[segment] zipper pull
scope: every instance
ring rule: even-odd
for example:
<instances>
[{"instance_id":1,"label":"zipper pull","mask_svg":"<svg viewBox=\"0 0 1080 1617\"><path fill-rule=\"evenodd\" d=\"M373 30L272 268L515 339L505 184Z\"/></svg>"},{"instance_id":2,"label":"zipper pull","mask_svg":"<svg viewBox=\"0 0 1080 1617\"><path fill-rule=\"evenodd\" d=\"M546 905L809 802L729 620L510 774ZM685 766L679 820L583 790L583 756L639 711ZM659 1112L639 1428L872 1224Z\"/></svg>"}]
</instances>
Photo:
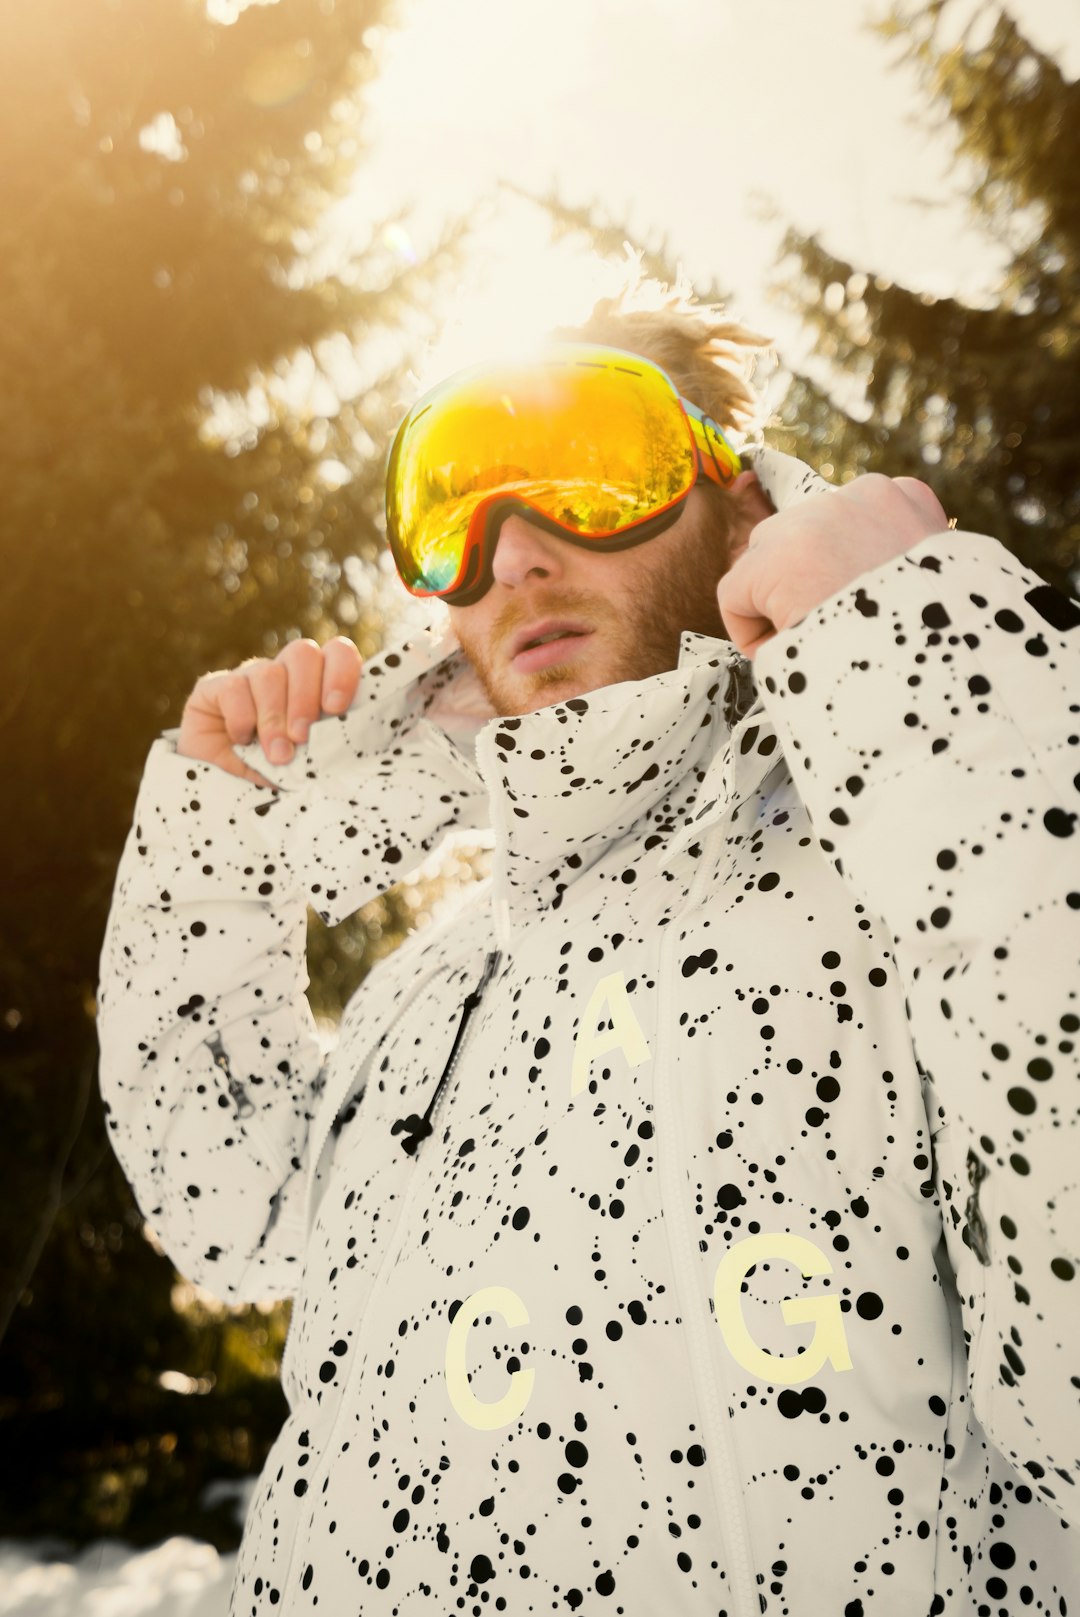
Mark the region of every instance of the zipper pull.
<instances>
[{"instance_id":1,"label":"zipper pull","mask_svg":"<svg viewBox=\"0 0 1080 1617\"><path fill-rule=\"evenodd\" d=\"M211 1052L214 1063L225 1076L229 1092L236 1108L236 1118L241 1119L254 1113L255 1107L244 1086L232 1073L228 1056L219 1033L215 1033L212 1039L204 1041Z\"/></svg>"},{"instance_id":2,"label":"zipper pull","mask_svg":"<svg viewBox=\"0 0 1080 1617\"><path fill-rule=\"evenodd\" d=\"M966 1163L968 1178L971 1189L965 1208L962 1238L972 1251L981 1265L986 1266L990 1265L989 1237L984 1217L979 1204L980 1187L990 1171L974 1151L969 1149Z\"/></svg>"},{"instance_id":3,"label":"zipper pull","mask_svg":"<svg viewBox=\"0 0 1080 1617\"><path fill-rule=\"evenodd\" d=\"M487 957L483 974L474 994L477 999L483 994L501 962L502 952L499 948L490 952Z\"/></svg>"}]
</instances>

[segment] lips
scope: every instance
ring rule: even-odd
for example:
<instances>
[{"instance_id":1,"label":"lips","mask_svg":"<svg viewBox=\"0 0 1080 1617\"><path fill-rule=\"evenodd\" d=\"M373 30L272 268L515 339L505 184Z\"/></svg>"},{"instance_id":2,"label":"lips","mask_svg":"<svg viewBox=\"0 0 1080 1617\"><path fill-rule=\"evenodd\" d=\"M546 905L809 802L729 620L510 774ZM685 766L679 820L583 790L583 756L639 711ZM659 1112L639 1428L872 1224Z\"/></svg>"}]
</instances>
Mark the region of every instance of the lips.
<instances>
[{"instance_id":1,"label":"lips","mask_svg":"<svg viewBox=\"0 0 1080 1617\"><path fill-rule=\"evenodd\" d=\"M554 637L582 636L591 632L587 626L576 620L551 619L543 620L520 631L515 637L511 647L510 658L514 659L522 652L535 646L537 641Z\"/></svg>"},{"instance_id":2,"label":"lips","mask_svg":"<svg viewBox=\"0 0 1080 1617\"><path fill-rule=\"evenodd\" d=\"M584 650L593 633L592 629L578 622L551 619L535 624L516 635L510 660L512 668L520 675L526 675L584 656Z\"/></svg>"}]
</instances>

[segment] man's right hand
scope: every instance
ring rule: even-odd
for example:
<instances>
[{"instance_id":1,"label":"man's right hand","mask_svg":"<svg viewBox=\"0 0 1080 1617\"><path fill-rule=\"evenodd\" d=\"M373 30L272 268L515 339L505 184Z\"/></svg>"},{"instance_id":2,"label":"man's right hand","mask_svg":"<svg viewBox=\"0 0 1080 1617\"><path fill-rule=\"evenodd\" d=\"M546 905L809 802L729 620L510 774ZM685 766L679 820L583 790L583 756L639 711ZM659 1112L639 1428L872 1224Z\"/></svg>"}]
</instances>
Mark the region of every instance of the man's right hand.
<instances>
[{"instance_id":1,"label":"man's right hand","mask_svg":"<svg viewBox=\"0 0 1080 1617\"><path fill-rule=\"evenodd\" d=\"M276 765L290 762L296 743L306 742L310 725L324 715L340 715L350 706L358 687L362 664L358 650L349 638L339 635L322 647L310 639L291 640L274 659L252 658L233 670L208 673L198 680L185 705L176 745L178 754L206 761L264 787L273 784L241 761L233 748L258 739L267 758Z\"/></svg>"}]
</instances>

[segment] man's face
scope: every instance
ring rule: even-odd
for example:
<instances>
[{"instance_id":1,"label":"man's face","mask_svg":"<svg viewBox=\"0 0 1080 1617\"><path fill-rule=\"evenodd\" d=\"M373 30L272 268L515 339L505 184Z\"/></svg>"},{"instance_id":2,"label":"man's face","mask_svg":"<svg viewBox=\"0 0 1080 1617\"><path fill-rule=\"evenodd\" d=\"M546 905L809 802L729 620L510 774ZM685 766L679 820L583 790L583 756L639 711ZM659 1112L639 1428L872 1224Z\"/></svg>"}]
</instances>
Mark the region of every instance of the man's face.
<instances>
[{"instance_id":1,"label":"man's face","mask_svg":"<svg viewBox=\"0 0 1080 1617\"><path fill-rule=\"evenodd\" d=\"M720 578L744 547L752 527L771 511L753 473L742 473L723 504L696 486L672 527L636 546L615 552L590 551L531 524L522 513L512 513L502 523L493 560L494 581L483 598L469 606L449 608L453 628L497 715L519 715L617 682L643 679L676 667L682 630L725 636L715 594ZM544 634L548 628L572 631L548 644L519 651L521 640Z\"/></svg>"}]
</instances>

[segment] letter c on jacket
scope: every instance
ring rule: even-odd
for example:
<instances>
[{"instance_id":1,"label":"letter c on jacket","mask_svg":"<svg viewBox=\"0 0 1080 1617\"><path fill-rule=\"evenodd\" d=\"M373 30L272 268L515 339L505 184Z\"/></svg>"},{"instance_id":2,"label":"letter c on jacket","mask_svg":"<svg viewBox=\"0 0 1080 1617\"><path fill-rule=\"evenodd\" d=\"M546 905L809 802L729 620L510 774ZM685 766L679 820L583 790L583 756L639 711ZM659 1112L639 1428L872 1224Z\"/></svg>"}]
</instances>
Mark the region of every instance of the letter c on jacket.
<instances>
[{"instance_id":1,"label":"letter c on jacket","mask_svg":"<svg viewBox=\"0 0 1080 1617\"><path fill-rule=\"evenodd\" d=\"M839 1298L826 1296L784 1299L780 1307L786 1324L813 1323L816 1330L805 1352L784 1357L767 1353L755 1343L746 1326L740 1298L742 1284L751 1267L769 1260L782 1260L798 1268L805 1278L833 1273L828 1259L812 1241L788 1233L752 1235L735 1244L718 1264L714 1281L715 1314L727 1347L740 1366L772 1384L795 1385L810 1379L828 1362L838 1372L852 1369Z\"/></svg>"},{"instance_id":2,"label":"letter c on jacket","mask_svg":"<svg viewBox=\"0 0 1080 1617\"><path fill-rule=\"evenodd\" d=\"M467 1366L468 1335L474 1324L486 1313L498 1313L510 1327L529 1324L529 1316L522 1298L505 1286L493 1285L478 1290L461 1305L450 1326L445 1352L445 1379L452 1407L465 1423L477 1430L492 1431L508 1424L523 1414L530 1398L536 1372L532 1368L510 1372L510 1387L503 1397L490 1404L477 1399L469 1386Z\"/></svg>"}]
</instances>

